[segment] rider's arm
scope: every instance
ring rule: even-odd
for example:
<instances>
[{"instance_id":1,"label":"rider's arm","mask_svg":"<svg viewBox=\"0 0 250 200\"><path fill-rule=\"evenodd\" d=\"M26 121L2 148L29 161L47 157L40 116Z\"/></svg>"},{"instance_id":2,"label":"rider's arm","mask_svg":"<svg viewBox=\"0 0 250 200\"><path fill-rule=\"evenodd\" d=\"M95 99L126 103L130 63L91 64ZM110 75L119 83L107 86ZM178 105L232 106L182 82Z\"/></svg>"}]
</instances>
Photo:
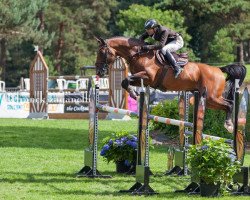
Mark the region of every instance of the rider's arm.
<instances>
[{"instance_id":1,"label":"rider's arm","mask_svg":"<svg viewBox=\"0 0 250 200\"><path fill-rule=\"evenodd\" d=\"M169 37L169 31L168 30L164 30L162 33L159 41L163 48L165 45L166 45L168 37Z\"/></svg>"},{"instance_id":2,"label":"rider's arm","mask_svg":"<svg viewBox=\"0 0 250 200\"><path fill-rule=\"evenodd\" d=\"M139 40L143 41L150 36L146 33L148 32L144 32L139 38Z\"/></svg>"},{"instance_id":3,"label":"rider's arm","mask_svg":"<svg viewBox=\"0 0 250 200\"><path fill-rule=\"evenodd\" d=\"M140 48L143 50L152 50L161 49L163 46L160 44L157 44L153 45L145 45Z\"/></svg>"},{"instance_id":4,"label":"rider's arm","mask_svg":"<svg viewBox=\"0 0 250 200\"><path fill-rule=\"evenodd\" d=\"M159 44L152 45L148 45L142 46L142 49L145 50L154 50L163 48L166 44L168 37L169 34L167 30L164 30L161 35L159 42Z\"/></svg>"}]
</instances>

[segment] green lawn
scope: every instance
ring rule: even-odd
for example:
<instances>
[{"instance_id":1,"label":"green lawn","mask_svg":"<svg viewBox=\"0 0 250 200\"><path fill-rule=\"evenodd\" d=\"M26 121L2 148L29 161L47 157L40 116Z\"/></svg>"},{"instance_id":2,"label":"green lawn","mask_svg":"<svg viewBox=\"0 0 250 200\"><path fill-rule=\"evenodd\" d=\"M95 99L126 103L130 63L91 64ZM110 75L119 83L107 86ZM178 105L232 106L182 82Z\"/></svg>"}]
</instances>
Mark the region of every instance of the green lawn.
<instances>
[{"instance_id":1,"label":"green lawn","mask_svg":"<svg viewBox=\"0 0 250 200\"><path fill-rule=\"evenodd\" d=\"M75 173L83 167L83 149L87 146L88 134L88 120L37 120L15 119L0 119L0 199L8 200L19 199L68 199L87 199L110 199L128 199L141 199L145 197L141 196L134 196L118 193L119 190L128 189L135 183L135 177L115 174L115 164L106 164L99 155L98 169L104 174L112 175L113 179L100 179L76 178ZM175 194L173 191L177 189L183 189L190 181L189 177L165 177L150 177L150 185L160 194L155 196L147 197L147 199L164 199L168 198L175 199L205 199L198 196L190 196L183 194ZM132 132L136 132L137 126L136 120L128 121L107 121L101 120L99 127L100 131L99 138L102 139L112 132L120 130L127 130ZM150 162L151 170L157 174L162 174L166 169L167 157L165 148L161 146L157 146L150 151ZM250 165L250 155L246 155L245 164ZM234 199L239 197L229 196L224 196L219 199ZM240 197L241 199L249 199L249 197Z\"/></svg>"}]
</instances>

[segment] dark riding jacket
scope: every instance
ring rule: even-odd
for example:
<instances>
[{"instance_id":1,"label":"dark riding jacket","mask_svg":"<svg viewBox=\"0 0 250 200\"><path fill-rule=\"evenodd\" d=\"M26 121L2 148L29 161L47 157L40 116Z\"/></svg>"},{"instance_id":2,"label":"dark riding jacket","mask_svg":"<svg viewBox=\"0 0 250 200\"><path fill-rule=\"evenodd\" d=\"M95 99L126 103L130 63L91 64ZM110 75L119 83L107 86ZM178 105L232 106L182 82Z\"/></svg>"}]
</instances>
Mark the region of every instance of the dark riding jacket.
<instances>
[{"instance_id":1,"label":"dark riding jacket","mask_svg":"<svg viewBox=\"0 0 250 200\"><path fill-rule=\"evenodd\" d=\"M150 36L147 32L145 32L138 38L143 41L147 38L150 37L151 37L155 40L160 42L158 43L160 44L150 45L143 46L143 49L146 50L160 49L164 47L167 44L172 41L176 39L176 38L179 34L176 32L170 29L163 26L159 25L156 30L155 34Z\"/></svg>"}]
</instances>

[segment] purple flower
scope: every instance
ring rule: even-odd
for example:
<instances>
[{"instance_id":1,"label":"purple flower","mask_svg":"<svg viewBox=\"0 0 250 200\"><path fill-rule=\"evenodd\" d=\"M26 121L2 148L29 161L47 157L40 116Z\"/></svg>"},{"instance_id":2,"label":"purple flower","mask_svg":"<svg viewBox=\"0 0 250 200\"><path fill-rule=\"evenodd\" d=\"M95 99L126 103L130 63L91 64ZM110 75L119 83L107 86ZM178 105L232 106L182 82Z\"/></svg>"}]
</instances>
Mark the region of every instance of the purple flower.
<instances>
[{"instance_id":1,"label":"purple flower","mask_svg":"<svg viewBox=\"0 0 250 200\"><path fill-rule=\"evenodd\" d=\"M133 135L132 137L132 141L133 139L136 143L138 141L137 137Z\"/></svg>"},{"instance_id":2,"label":"purple flower","mask_svg":"<svg viewBox=\"0 0 250 200\"><path fill-rule=\"evenodd\" d=\"M107 151L108 150L110 149L110 146L107 144L103 146L103 149Z\"/></svg>"},{"instance_id":3,"label":"purple flower","mask_svg":"<svg viewBox=\"0 0 250 200\"><path fill-rule=\"evenodd\" d=\"M137 143L135 142L131 142L131 146L134 148L137 148Z\"/></svg>"},{"instance_id":4,"label":"purple flower","mask_svg":"<svg viewBox=\"0 0 250 200\"><path fill-rule=\"evenodd\" d=\"M125 142L127 139L127 137L122 137L121 140L121 142Z\"/></svg>"},{"instance_id":5,"label":"purple flower","mask_svg":"<svg viewBox=\"0 0 250 200\"><path fill-rule=\"evenodd\" d=\"M114 141L116 142L117 146L122 146L122 142L119 140Z\"/></svg>"},{"instance_id":6,"label":"purple flower","mask_svg":"<svg viewBox=\"0 0 250 200\"><path fill-rule=\"evenodd\" d=\"M107 144L105 145L104 145L100 153L101 156L104 156L106 153L110 148L111 147Z\"/></svg>"},{"instance_id":7,"label":"purple flower","mask_svg":"<svg viewBox=\"0 0 250 200\"><path fill-rule=\"evenodd\" d=\"M100 153L101 156L104 156L106 154L106 150L104 149L102 149Z\"/></svg>"},{"instance_id":8,"label":"purple flower","mask_svg":"<svg viewBox=\"0 0 250 200\"><path fill-rule=\"evenodd\" d=\"M108 143L108 145L112 146L111 145L113 144L113 140L111 138Z\"/></svg>"},{"instance_id":9,"label":"purple flower","mask_svg":"<svg viewBox=\"0 0 250 200\"><path fill-rule=\"evenodd\" d=\"M129 140L125 143L128 145L134 148L136 148L137 147L137 143L133 141Z\"/></svg>"}]
</instances>

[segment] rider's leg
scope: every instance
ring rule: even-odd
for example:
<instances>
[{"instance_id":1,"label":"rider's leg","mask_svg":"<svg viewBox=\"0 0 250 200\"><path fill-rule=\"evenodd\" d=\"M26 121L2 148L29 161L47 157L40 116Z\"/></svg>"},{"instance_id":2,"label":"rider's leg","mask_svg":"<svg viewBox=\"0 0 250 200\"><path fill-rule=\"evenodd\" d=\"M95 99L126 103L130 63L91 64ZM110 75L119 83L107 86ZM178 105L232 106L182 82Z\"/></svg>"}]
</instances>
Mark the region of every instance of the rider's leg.
<instances>
[{"instance_id":1,"label":"rider's leg","mask_svg":"<svg viewBox=\"0 0 250 200\"><path fill-rule=\"evenodd\" d=\"M171 52L175 52L183 47L184 43L183 40L181 36L177 36L176 40L172 41L162 48L162 50L161 50L166 58L170 63L174 69L175 74L175 78L177 78L180 73L181 73L182 69L177 63L175 59L171 53Z\"/></svg>"},{"instance_id":2,"label":"rider's leg","mask_svg":"<svg viewBox=\"0 0 250 200\"><path fill-rule=\"evenodd\" d=\"M175 74L175 78L177 78L180 73L181 73L183 69L178 65L175 59L171 53L172 52L170 52L167 50L164 56L165 56L170 63L174 69Z\"/></svg>"}]
</instances>

